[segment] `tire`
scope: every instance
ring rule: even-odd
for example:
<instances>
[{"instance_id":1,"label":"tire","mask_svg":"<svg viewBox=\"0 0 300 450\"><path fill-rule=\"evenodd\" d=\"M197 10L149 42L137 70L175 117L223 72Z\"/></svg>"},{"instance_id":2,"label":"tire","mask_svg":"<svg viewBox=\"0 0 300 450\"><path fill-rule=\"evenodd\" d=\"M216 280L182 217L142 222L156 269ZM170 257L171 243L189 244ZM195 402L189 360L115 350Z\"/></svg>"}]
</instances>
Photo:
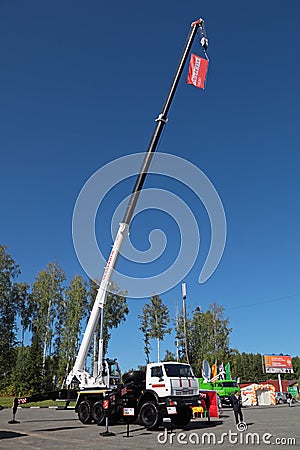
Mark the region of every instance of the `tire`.
<instances>
[{"instance_id":1,"label":"tire","mask_svg":"<svg viewBox=\"0 0 300 450\"><path fill-rule=\"evenodd\" d=\"M144 381L146 377L146 373L143 371L137 370L139 371L131 371L127 373L125 373L122 377L123 382L126 383L132 381Z\"/></svg>"},{"instance_id":2,"label":"tire","mask_svg":"<svg viewBox=\"0 0 300 450\"><path fill-rule=\"evenodd\" d=\"M178 426L183 427L189 424L192 417L192 412L191 408L184 406L179 408L178 407L177 414L172 415L171 422L172 420L172 423Z\"/></svg>"},{"instance_id":3,"label":"tire","mask_svg":"<svg viewBox=\"0 0 300 450\"><path fill-rule=\"evenodd\" d=\"M147 402L142 405L142 406L140 410L140 420L143 426L144 426L149 430L153 430L157 429L160 425L162 421L162 417L160 413L156 404L152 402Z\"/></svg>"},{"instance_id":4,"label":"tire","mask_svg":"<svg viewBox=\"0 0 300 450\"><path fill-rule=\"evenodd\" d=\"M92 407L91 413L92 419L97 425L99 425L103 424L105 419L105 415L102 403L101 401L96 401Z\"/></svg>"},{"instance_id":5,"label":"tire","mask_svg":"<svg viewBox=\"0 0 300 450\"><path fill-rule=\"evenodd\" d=\"M92 410L90 402L85 400L80 403L78 407L78 417L80 421L84 424L88 424L92 422L92 415L91 410Z\"/></svg>"}]
</instances>

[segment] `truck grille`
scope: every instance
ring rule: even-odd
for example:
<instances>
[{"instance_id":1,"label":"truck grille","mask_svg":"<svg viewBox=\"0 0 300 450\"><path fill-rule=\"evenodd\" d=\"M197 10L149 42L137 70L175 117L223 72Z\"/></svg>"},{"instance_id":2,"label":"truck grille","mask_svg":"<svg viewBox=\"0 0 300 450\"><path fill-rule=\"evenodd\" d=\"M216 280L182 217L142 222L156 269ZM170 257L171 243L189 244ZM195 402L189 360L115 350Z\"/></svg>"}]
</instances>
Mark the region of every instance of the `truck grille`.
<instances>
[{"instance_id":1,"label":"truck grille","mask_svg":"<svg viewBox=\"0 0 300 450\"><path fill-rule=\"evenodd\" d=\"M182 388L184 389L175 389L175 391L174 391L176 396L180 396L193 395L198 393L196 391L195 394L193 389L188 389Z\"/></svg>"}]
</instances>

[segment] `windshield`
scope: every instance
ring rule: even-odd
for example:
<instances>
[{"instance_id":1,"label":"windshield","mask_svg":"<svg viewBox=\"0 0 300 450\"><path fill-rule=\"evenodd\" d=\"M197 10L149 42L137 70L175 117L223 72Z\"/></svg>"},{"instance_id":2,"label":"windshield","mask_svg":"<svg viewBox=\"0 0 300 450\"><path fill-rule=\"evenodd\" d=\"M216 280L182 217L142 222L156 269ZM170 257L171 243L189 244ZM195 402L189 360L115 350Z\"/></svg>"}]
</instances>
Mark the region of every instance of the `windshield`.
<instances>
[{"instance_id":1,"label":"windshield","mask_svg":"<svg viewBox=\"0 0 300 450\"><path fill-rule=\"evenodd\" d=\"M164 364L165 372L166 370L166 375L169 377L193 377L193 374L191 370L190 366L182 364Z\"/></svg>"}]
</instances>

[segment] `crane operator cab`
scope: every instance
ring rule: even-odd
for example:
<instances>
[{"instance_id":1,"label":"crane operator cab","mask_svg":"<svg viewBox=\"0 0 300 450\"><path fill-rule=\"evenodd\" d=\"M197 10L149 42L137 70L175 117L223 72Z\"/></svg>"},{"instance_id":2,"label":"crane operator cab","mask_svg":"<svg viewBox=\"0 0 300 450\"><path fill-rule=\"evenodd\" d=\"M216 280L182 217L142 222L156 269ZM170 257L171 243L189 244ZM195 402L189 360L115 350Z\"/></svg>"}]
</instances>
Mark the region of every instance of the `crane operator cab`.
<instances>
[{"instance_id":1,"label":"crane operator cab","mask_svg":"<svg viewBox=\"0 0 300 450\"><path fill-rule=\"evenodd\" d=\"M103 373L102 371L104 384L109 388L116 388L121 382L121 373L119 365L116 359L105 359L103 363Z\"/></svg>"}]
</instances>

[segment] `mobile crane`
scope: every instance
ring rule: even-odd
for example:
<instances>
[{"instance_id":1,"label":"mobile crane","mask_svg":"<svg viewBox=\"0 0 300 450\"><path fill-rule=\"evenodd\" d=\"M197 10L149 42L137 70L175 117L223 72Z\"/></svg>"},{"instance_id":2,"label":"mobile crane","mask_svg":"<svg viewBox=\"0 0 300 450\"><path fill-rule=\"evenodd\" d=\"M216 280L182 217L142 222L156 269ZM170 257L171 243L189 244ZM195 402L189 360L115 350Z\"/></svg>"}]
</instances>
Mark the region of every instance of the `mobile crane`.
<instances>
[{"instance_id":1,"label":"mobile crane","mask_svg":"<svg viewBox=\"0 0 300 450\"><path fill-rule=\"evenodd\" d=\"M99 424L103 423L105 415L103 410L108 409L110 418L116 420L121 419L124 407L128 407L134 410L132 421L138 417L143 425L150 429L158 428L164 415L169 415L174 423L181 426L188 424L192 416L192 407L201 405L198 382L189 364L170 362L160 362L147 365L146 372L140 371L133 371L121 376L117 361L103 358L103 337L104 309L111 279L124 241L128 234L131 220L154 154L164 127L168 120L167 115L181 75L194 39L198 30L202 33L201 44L205 53L208 43L203 18L191 23L189 34L170 89L161 112L156 120L156 125L131 195L123 220L120 224L97 294L94 304L74 366L66 380L66 384L69 388L75 380L79 385L75 409L81 422L87 424L93 422ZM100 319L100 333L98 357L98 362L92 376L85 369L86 360L99 319ZM41 399L59 397L72 398L71 391L63 390L52 393L44 394ZM18 404L33 401L30 396L15 400L14 405L15 412Z\"/></svg>"}]
</instances>

